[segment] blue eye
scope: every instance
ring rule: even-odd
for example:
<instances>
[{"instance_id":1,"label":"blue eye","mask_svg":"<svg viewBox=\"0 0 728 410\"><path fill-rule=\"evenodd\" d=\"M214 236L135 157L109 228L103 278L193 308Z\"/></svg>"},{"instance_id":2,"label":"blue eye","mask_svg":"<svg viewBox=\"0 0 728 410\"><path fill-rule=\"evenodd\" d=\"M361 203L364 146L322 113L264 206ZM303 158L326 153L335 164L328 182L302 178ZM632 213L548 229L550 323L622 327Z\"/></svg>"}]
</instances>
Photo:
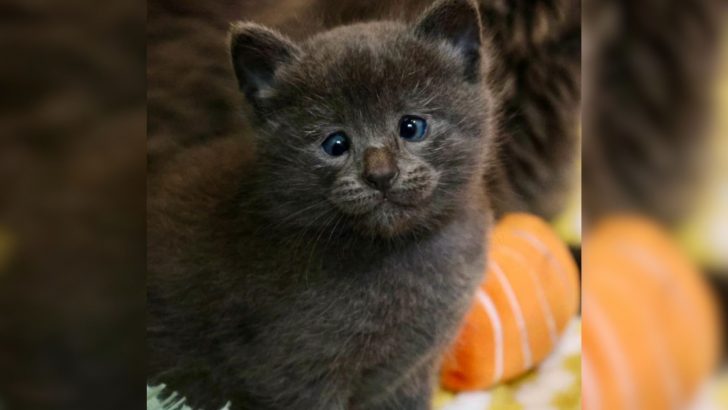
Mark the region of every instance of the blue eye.
<instances>
[{"instance_id":1,"label":"blue eye","mask_svg":"<svg viewBox=\"0 0 728 410\"><path fill-rule=\"evenodd\" d=\"M348 137L342 132L335 132L327 137L325 141L322 143L322 147L325 152L329 155L334 156L340 156L347 152L350 146Z\"/></svg>"},{"instance_id":2,"label":"blue eye","mask_svg":"<svg viewBox=\"0 0 728 410\"><path fill-rule=\"evenodd\" d=\"M418 141L424 139L427 129L427 124L425 120L419 117L407 115L402 117L400 124L400 137L409 141Z\"/></svg>"}]
</instances>

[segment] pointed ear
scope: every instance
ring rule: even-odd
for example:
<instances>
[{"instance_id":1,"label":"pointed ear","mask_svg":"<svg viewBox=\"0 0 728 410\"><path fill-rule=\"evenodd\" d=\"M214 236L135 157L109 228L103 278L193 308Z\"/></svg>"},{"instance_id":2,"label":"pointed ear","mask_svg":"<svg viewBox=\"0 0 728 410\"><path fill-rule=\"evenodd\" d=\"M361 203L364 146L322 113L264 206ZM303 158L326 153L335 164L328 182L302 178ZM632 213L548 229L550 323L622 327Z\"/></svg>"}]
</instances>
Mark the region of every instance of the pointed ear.
<instances>
[{"instance_id":1,"label":"pointed ear","mask_svg":"<svg viewBox=\"0 0 728 410\"><path fill-rule=\"evenodd\" d=\"M229 38L233 68L239 84L239 88L253 105L262 97L263 97L273 84L276 70L282 65L294 59L300 52L299 48L290 40L278 32L253 23L238 22L231 26Z\"/></svg>"},{"instance_id":2,"label":"pointed ear","mask_svg":"<svg viewBox=\"0 0 728 410\"><path fill-rule=\"evenodd\" d=\"M415 31L419 36L437 41L446 41L452 46L463 56L466 66L465 74L468 81L477 81L480 73L481 50L482 40L481 33L482 29L478 9L473 0L438 0L429 9L425 11L416 24Z\"/></svg>"}]
</instances>

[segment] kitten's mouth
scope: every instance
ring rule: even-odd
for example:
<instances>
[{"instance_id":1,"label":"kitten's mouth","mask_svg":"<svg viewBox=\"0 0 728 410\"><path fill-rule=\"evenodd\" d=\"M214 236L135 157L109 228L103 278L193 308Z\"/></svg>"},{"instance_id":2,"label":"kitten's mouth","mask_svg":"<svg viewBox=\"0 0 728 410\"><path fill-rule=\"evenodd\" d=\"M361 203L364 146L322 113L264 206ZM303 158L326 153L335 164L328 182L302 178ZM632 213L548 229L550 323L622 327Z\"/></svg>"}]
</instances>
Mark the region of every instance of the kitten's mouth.
<instances>
[{"instance_id":1,"label":"kitten's mouth","mask_svg":"<svg viewBox=\"0 0 728 410\"><path fill-rule=\"evenodd\" d=\"M414 197L406 191L401 192L397 191L387 191L389 192L380 193L372 199L372 206L368 213L385 211L390 210L413 211L423 207L430 199L430 195L424 196L418 195Z\"/></svg>"},{"instance_id":2,"label":"kitten's mouth","mask_svg":"<svg viewBox=\"0 0 728 410\"><path fill-rule=\"evenodd\" d=\"M353 217L354 225L365 232L379 236L392 237L407 231L426 219L428 206L431 198L432 189L423 189L423 187L413 187L408 189L390 190L385 192L370 190L354 195L336 198L334 204L340 211ZM346 187L341 190L345 190L352 188Z\"/></svg>"},{"instance_id":3,"label":"kitten's mouth","mask_svg":"<svg viewBox=\"0 0 728 410\"><path fill-rule=\"evenodd\" d=\"M373 201L371 208L366 213L361 215L361 222L366 230L377 235L387 237L393 237L408 231L418 224L425 216L424 203L430 198L422 198L418 201L406 201L396 195L388 193L381 195Z\"/></svg>"},{"instance_id":4,"label":"kitten's mouth","mask_svg":"<svg viewBox=\"0 0 728 410\"><path fill-rule=\"evenodd\" d=\"M395 206L407 209L408 208L412 209L417 208L417 204L404 202L393 197L385 193L379 201L378 207L390 205L388 206Z\"/></svg>"},{"instance_id":5,"label":"kitten's mouth","mask_svg":"<svg viewBox=\"0 0 728 410\"><path fill-rule=\"evenodd\" d=\"M420 207L422 205L422 201L407 201L398 197L395 193L389 192L386 193L378 192L377 193L368 197L367 200L359 203L360 206L357 213L361 215L366 215L388 209L394 209L413 210Z\"/></svg>"}]
</instances>

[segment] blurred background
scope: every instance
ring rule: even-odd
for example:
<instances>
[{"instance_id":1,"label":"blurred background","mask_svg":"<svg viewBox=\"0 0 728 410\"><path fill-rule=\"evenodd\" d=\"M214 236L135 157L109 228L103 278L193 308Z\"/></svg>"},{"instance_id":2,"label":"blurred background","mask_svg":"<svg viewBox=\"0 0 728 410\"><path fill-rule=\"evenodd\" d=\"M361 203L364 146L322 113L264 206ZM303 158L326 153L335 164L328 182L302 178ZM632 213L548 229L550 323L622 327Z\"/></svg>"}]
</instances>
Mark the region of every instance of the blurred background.
<instances>
[{"instance_id":1,"label":"blurred background","mask_svg":"<svg viewBox=\"0 0 728 410\"><path fill-rule=\"evenodd\" d=\"M676 408L717 409L728 408L728 384L725 378L725 313L728 306L728 123L728 22L725 2L710 0L670 1L615 1L585 0L583 6L583 174L582 344L582 403L584 409L641 408Z\"/></svg>"},{"instance_id":2,"label":"blurred background","mask_svg":"<svg viewBox=\"0 0 728 410\"><path fill-rule=\"evenodd\" d=\"M30 409L141 408L144 404L144 365L145 179L146 159L145 136L145 33L146 7L145 2L120 0L101 2L78 0L63 2L9 0L0 4L0 181L0 409Z\"/></svg>"}]
</instances>

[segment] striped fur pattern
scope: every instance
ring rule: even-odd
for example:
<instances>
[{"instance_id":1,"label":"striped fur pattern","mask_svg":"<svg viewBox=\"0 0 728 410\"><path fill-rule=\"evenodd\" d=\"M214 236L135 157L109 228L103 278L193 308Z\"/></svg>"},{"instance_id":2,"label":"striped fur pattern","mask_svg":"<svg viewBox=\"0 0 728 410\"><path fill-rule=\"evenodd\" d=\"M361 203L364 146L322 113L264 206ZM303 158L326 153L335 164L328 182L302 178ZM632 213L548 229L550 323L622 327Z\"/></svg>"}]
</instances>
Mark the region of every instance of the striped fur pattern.
<instances>
[{"instance_id":1,"label":"striped fur pattern","mask_svg":"<svg viewBox=\"0 0 728 410\"><path fill-rule=\"evenodd\" d=\"M499 127L501 132L501 147L498 167L486 176L497 201L496 212L527 211L548 218L554 216L563 209L574 171L574 161L578 154L581 77L581 0L480 0L481 17L486 33L491 39L495 61L491 66L490 81L500 103Z\"/></svg>"}]
</instances>

